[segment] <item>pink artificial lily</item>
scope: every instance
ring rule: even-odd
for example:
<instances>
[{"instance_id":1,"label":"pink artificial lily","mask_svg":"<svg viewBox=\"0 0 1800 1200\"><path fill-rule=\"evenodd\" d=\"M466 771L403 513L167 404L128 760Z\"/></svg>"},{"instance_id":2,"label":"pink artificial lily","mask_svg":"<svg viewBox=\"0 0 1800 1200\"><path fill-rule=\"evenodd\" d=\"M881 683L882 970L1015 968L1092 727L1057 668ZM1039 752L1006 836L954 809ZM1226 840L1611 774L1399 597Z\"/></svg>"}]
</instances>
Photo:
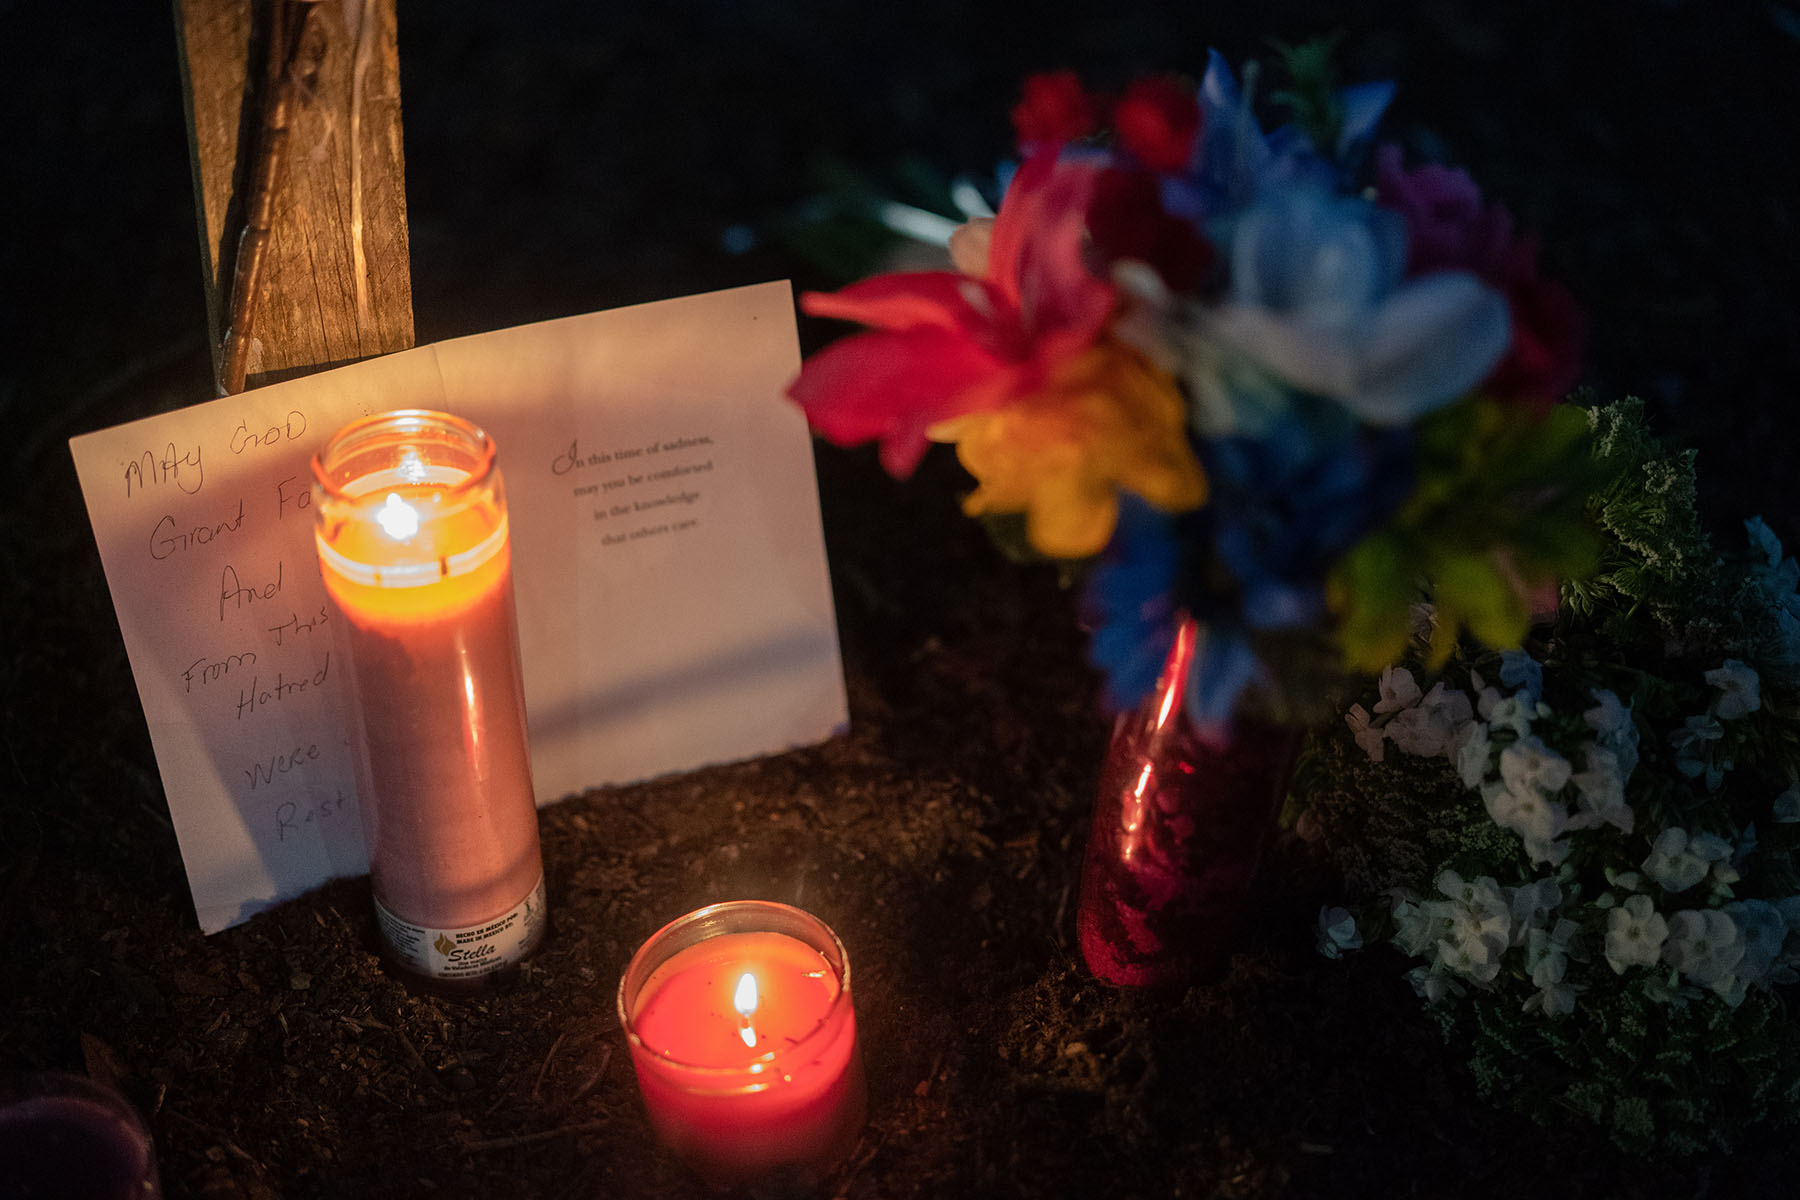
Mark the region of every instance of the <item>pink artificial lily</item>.
<instances>
[{"instance_id":1,"label":"pink artificial lily","mask_svg":"<svg viewBox=\"0 0 1800 1200\"><path fill-rule=\"evenodd\" d=\"M931 429L953 419L1000 408L1041 388L1056 371L1094 345L1114 308L1115 288L1088 271L1083 259L1085 219L1098 168L1059 160L1052 149L1029 158L1015 176L994 223L985 273L975 278L947 270L884 275L829 293L804 293L800 304L807 314L861 322L872 330L839 341L809 359L788 391L817 431L840 446L880 439L882 465L896 477L910 474L926 450Z\"/></svg>"}]
</instances>

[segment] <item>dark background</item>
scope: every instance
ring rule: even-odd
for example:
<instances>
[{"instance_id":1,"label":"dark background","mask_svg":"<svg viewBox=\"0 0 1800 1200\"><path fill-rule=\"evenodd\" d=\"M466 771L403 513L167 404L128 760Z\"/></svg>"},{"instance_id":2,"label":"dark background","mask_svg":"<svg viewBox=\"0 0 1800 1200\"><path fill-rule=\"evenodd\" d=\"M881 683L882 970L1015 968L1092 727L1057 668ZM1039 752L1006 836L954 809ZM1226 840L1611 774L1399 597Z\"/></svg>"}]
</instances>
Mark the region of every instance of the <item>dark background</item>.
<instances>
[{"instance_id":1,"label":"dark background","mask_svg":"<svg viewBox=\"0 0 1800 1200\"><path fill-rule=\"evenodd\" d=\"M4 288L12 301L0 379L0 676L5 745L0 750L0 1065L109 1071L151 1118L172 1195L684 1194L686 1178L648 1148L617 1034L597 1024L623 956L663 919L762 877L837 877L838 895L814 901L867 965L857 1002L873 1057L871 1135L837 1186L850 1195L1775 1194L1794 1167L1779 1135L1754 1140L1735 1158L1665 1164L1622 1156L1555 1118L1549 1130L1488 1112L1417 1010L1392 960L1333 967L1311 954L1309 919L1331 887L1278 851L1230 979L1169 1005L1100 993L1072 959L1070 899L1103 732L1066 599L1047 573L1009 570L955 513L956 471L939 461L904 488L880 479L869 456L820 448L821 485L856 729L834 747L580 799L545 811L545 837L561 931L532 984L477 1010L408 995L374 965L363 888L352 880L210 940L196 933L156 772L67 454L67 436L210 396L198 246L169 9L89 2L0 5ZM1800 221L1789 176L1800 137L1800 5L1662 0L1225 4L677 3L401 3L398 19L418 341L777 277L814 287L846 283L805 247L807 203L850 171L899 196L919 174L990 176L1011 145L1006 112L1027 71L1073 65L1102 87L1144 70L1201 70L1208 45L1237 63L1268 45L1342 29L1344 77L1401 81L1386 129L1418 155L1463 164L1541 238L1546 268L1569 284L1591 318L1588 382L1602 399L1639 394L1667 439L1697 448L1706 513L1722 540L1759 511L1791 547L1800 528L1791 472L1800 373ZM583 1128L511 1149L488 1143L561 1125ZM804 324L809 349L832 331Z\"/></svg>"}]
</instances>

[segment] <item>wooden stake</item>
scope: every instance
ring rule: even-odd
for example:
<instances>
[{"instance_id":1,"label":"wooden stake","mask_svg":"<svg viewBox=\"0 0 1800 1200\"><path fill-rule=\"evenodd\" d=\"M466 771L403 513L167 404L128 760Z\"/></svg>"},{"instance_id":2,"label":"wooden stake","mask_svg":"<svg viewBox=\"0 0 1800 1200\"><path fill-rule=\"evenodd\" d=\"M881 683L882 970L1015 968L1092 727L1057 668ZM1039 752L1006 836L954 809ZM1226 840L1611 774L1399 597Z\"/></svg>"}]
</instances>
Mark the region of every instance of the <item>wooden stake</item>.
<instances>
[{"instance_id":1,"label":"wooden stake","mask_svg":"<svg viewBox=\"0 0 1800 1200\"><path fill-rule=\"evenodd\" d=\"M409 347L413 339L394 0L175 0L215 370L222 393Z\"/></svg>"}]
</instances>

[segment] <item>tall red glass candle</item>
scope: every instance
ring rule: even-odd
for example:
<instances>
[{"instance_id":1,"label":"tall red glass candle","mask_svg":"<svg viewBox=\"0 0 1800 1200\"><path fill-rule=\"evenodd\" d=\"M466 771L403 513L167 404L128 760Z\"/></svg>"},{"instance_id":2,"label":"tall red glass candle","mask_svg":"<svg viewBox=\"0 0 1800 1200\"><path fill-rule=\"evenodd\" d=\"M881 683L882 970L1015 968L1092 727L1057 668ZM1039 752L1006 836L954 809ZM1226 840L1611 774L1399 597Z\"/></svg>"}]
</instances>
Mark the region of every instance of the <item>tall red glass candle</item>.
<instances>
[{"instance_id":1,"label":"tall red glass candle","mask_svg":"<svg viewBox=\"0 0 1800 1200\"><path fill-rule=\"evenodd\" d=\"M507 512L494 444L480 428L447 414L408 409L369 417L339 430L313 461L316 543L341 657L353 755L377 914L389 955L408 971L445 984L477 984L519 961L539 943L546 928L543 872L531 775L510 563Z\"/></svg>"},{"instance_id":2,"label":"tall red glass candle","mask_svg":"<svg viewBox=\"0 0 1800 1200\"><path fill-rule=\"evenodd\" d=\"M622 978L617 1000L647 1113L660 1139L714 1187L775 1179L806 1185L814 1184L854 1149L866 1119L866 1088L857 1037L847 952L829 927L800 909L769 902L741 901L705 907L664 927L639 950Z\"/></svg>"}]
</instances>

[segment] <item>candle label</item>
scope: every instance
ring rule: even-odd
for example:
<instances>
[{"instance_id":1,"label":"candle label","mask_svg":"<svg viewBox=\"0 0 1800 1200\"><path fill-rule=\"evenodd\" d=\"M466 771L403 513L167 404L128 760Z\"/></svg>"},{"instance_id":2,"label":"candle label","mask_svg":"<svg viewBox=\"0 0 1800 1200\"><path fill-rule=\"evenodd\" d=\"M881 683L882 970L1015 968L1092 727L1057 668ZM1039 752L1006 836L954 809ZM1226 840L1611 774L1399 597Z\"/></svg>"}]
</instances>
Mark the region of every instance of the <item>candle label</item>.
<instances>
[{"instance_id":1,"label":"candle label","mask_svg":"<svg viewBox=\"0 0 1800 1200\"><path fill-rule=\"evenodd\" d=\"M432 978L444 980L465 980L491 974L523 959L539 944L546 929L546 893L542 874L537 884L518 906L491 921L463 929L438 929L419 926L401 919L376 900L375 905L380 929L396 957L403 963Z\"/></svg>"}]
</instances>

